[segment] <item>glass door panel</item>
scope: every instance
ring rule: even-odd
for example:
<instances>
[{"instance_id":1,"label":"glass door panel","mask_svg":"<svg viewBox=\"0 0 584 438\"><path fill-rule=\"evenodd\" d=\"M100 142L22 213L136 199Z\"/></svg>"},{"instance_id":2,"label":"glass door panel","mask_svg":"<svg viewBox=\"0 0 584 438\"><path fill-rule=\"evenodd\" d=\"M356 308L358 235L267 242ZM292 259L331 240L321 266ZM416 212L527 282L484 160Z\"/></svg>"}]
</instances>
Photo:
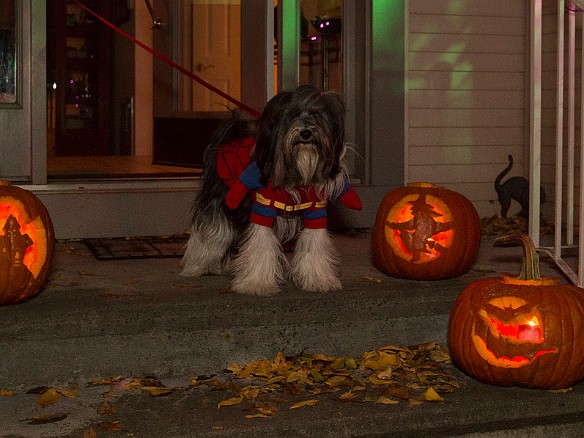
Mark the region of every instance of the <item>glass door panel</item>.
<instances>
[{"instance_id":1,"label":"glass door panel","mask_svg":"<svg viewBox=\"0 0 584 438\"><path fill-rule=\"evenodd\" d=\"M342 0L301 0L300 5L300 84L311 84L324 91L331 90L342 92L343 86L342 56L343 51L342 16Z\"/></svg>"}]
</instances>

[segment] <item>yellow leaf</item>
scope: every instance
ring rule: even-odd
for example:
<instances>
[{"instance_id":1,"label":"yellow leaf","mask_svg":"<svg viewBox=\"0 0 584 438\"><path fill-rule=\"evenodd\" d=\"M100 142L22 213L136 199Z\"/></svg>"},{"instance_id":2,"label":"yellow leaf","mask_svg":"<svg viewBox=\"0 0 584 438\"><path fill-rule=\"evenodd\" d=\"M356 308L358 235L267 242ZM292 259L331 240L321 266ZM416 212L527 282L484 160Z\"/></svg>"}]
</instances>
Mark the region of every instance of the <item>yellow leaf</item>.
<instances>
[{"instance_id":1,"label":"yellow leaf","mask_svg":"<svg viewBox=\"0 0 584 438\"><path fill-rule=\"evenodd\" d=\"M258 414L249 414L244 417L247 419L264 418L268 418L268 415L260 413L256 413Z\"/></svg>"},{"instance_id":2,"label":"yellow leaf","mask_svg":"<svg viewBox=\"0 0 584 438\"><path fill-rule=\"evenodd\" d=\"M16 392L9 390L0 390L0 396L9 397L15 396L16 394Z\"/></svg>"},{"instance_id":3,"label":"yellow leaf","mask_svg":"<svg viewBox=\"0 0 584 438\"><path fill-rule=\"evenodd\" d=\"M369 376L369 380L374 384L379 385L387 385L393 383L393 380L387 380L378 378L376 375L372 374Z\"/></svg>"},{"instance_id":4,"label":"yellow leaf","mask_svg":"<svg viewBox=\"0 0 584 438\"><path fill-rule=\"evenodd\" d=\"M244 400L244 396L239 395L238 396L230 398L231 399L224 400L218 403L218 408L236 405L240 403Z\"/></svg>"},{"instance_id":5,"label":"yellow leaf","mask_svg":"<svg viewBox=\"0 0 584 438\"><path fill-rule=\"evenodd\" d=\"M82 270L78 271L79 275L84 276L97 276L97 274L95 273Z\"/></svg>"},{"instance_id":6,"label":"yellow leaf","mask_svg":"<svg viewBox=\"0 0 584 438\"><path fill-rule=\"evenodd\" d=\"M358 396L354 394L352 390L350 390L344 393L339 396L339 399L344 400L349 400L353 399L357 397Z\"/></svg>"},{"instance_id":7,"label":"yellow leaf","mask_svg":"<svg viewBox=\"0 0 584 438\"><path fill-rule=\"evenodd\" d=\"M550 390L550 392L555 393L566 393L573 390L572 386L567 388L556 390Z\"/></svg>"},{"instance_id":8,"label":"yellow leaf","mask_svg":"<svg viewBox=\"0 0 584 438\"><path fill-rule=\"evenodd\" d=\"M78 397L79 391L79 387L75 386L74 386L70 388L57 388L56 391L61 395L67 398L74 398Z\"/></svg>"},{"instance_id":9,"label":"yellow leaf","mask_svg":"<svg viewBox=\"0 0 584 438\"><path fill-rule=\"evenodd\" d=\"M293 372L289 374L286 380L289 383L300 381L307 383L311 383L307 375L307 371L303 370L299 370Z\"/></svg>"},{"instance_id":10,"label":"yellow leaf","mask_svg":"<svg viewBox=\"0 0 584 438\"><path fill-rule=\"evenodd\" d=\"M335 359L331 365L331 368L335 370L340 370L344 368L345 366L345 359L343 358L335 358Z\"/></svg>"},{"instance_id":11,"label":"yellow leaf","mask_svg":"<svg viewBox=\"0 0 584 438\"><path fill-rule=\"evenodd\" d=\"M326 380L324 376L322 374L315 370L310 370L310 375L315 383L321 383L325 381Z\"/></svg>"},{"instance_id":12,"label":"yellow leaf","mask_svg":"<svg viewBox=\"0 0 584 438\"><path fill-rule=\"evenodd\" d=\"M266 416L274 416L278 411L278 409L274 406L270 405L266 403L263 403L259 402L256 408L260 414L262 414Z\"/></svg>"},{"instance_id":13,"label":"yellow leaf","mask_svg":"<svg viewBox=\"0 0 584 438\"><path fill-rule=\"evenodd\" d=\"M393 373L393 372L390 367L387 369L377 374L377 377L383 380L388 380L392 379Z\"/></svg>"},{"instance_id":14,"label":"yellow leaf","mask_svg":"<svg viewBox=\"0 0 584 438\"><path fill-rule=\"evenodd\" d=\"M259 387L255 386L247 386L240 391L240 395L244 397L249 400L253 400L259 396L260 392Z\"/></svg>"},{"instance_id":15,"label":"yellow leaf","mask_svg":"<svg viewBox=\"0 0 584 438\"><path fill-rule=\"evenodd\" d=\"M386 392L390 395L399 398L403 400L407 400L410 398L410 394L408 389L407 387L399 386L400 387L396 387L388 388Z\"/></svg>"},{"instance_id":16,"label":"yellow leaf","mask_svg":"<svg viewBox=\"0 0 584 438\"><path fill-rule=\"evenodd\" d=\"M159 396L163 396L171 394L174 390L174 388L158 387L142 387L141 389L147 392L152 396L158 397Z\"/></svg>"},{"instance_id":17,"label":"yellow leaf","mask_svg":"<svg viewBox=\"0 0 584 438\"><path fill-rule=\"evenodd\" d=\"M447 351L443 350L439 350L438 349L430 351L429 356L432 361L439 362L449 363L451 362L451 358Z\"/></svg>"},{"instance_id":18,"label":"yellow leaf","mask_svg":"<svg viewBox=\"0 0 584 438\"><path fill-rule=\"evenodd\" d=\"M267 383L270 385L279 383L287 379L286 378L285 376L276 376L267 380Z\"/></svg>"},{"instance_id":19,"label":"yellow leaf","mask_svg":"<svg viewBox=\"0 0 584 438\"><path fill-rule=\"evenodd\" d=\"M121 380L115 384L114 389L117 390L121 390L123 391L136 388L142 385L140 383L135 381L134 377L130 377Z\"/></svg>"},{"instance_id":20,"label":"yellow leaf","mask_svg":"<svg viewBox=\"0 0 584 438\"><path fill-rule=\"evenodd\" d=\"M294 409L302 407L311 406L313 406L319 401L315 399L309 399L311 400L307 400L296 403L290 407L290 409Z\"/></svg>"},{"instance_id":21,"label":"yellow leaf","mask_svg":"<svg viewBox=\"0 0 584 438\"><path fill-rule=\"evenodd\" d=\"M112 379L99 379L92 381L87 385L91 387L94 386L99 386L110 385L114 382L113 381Z\"/></svg>"},{"instance_id":22,"label":"yellow leaf","mask_svg":"<svg viewBox=\"0 0 584 438\"><path fill-rule=\"evenodd\" d=\"M312 358L317 361L329 362L333 362L337 361L338 358L332 356L328 356L323 354L314 354L313 356L312 354Z\"/></svg>"},{"instance_id":23,"label":"yellow leaf","mask_svg":"<svg viewBox=\"0 0 584 438\"><path fill-rule=\"evenodd\" d=\"M227 367L226 370L229 371L234 374L239 374L237 373L241 372L244 368L245 367L237 363L233 363Z\"/></svg>"},{"instance_id":24,"label":"yellow leaf","mask_svg":"<svg viewBox=\"0 0 584 438\"><path fill-rule=\"evenodd\" d=\"M431 387L430 386L426 392L425 392L424 396L427 401L443 401L443 398Z\"/></svg>"},{"instance_id":25,"label":"yellow leaf","mask_svg":"<svg viewBox=\"0 0 584 438\"><path fill-rule=\"evenodd\" d=\"M387 405L392 405L397 404L400 402L398 400L392 399L389 398L384 396L380 396L375 403Z\"/></svg>"},{"instance_id":26,"label":"yellow leaf","mask_svg":"<svg viewBox=\"0 0 584 438\"><path fill-rule=\"evenodd\" d=\"M97 437L96 430L91 427L90 427L83 430L83 438L95 438Z\"/></svg>"},{"instance_id":27,"label":"yellow leaf","mask_svg":"<svg viewBox=\"0 0 584 438\"><path fill-rule=\"evenodd\" d=\"M99 423L99 426L109 431L121 431L122 427L120 422L116 421L117 422L103 422Z\"/></svg>"},{"instance_id":28,"label":"yellow leaf","mask_svg":"<svg viewBox=\"0 0 584 438\"><path fill-rule=\"evenodd\" d=\"M66 413L58 413L52 414L42 416L38 416L28 419L28 424L34 425L38 425L52 423L64 420L69 415Z\"/></svg>"},{"instance_id":29,"label":"yellow leaf","mask_svg":"<svg viewBox=\"0 0 584 438\"><path fill-rule=\"evenodd\" d=\"M98 410L98 414L104 416L109 416L113 415L117 413L117 410L106 401L105 401Z\"/></svg>"},{"instance_id":30,"label":"yellow leaf","mask_svg":"<svg viewBox=\"0 0 584 438\"><path fill-rule=\"evenodd\" d=\"M41 406L44 407L54 404L60 399L60 395L58 393L55 388L49 388L44 392L37 398L36 403Z\"/></svg>"},{"instance_id":31,"label":"yellow leaf","mask_svg":"<svg viewBox=\"0 0 584 438\"><path fill-rule=\"evenodd\" d=\"M418 350L421 351L426 351L435 349L437 345L436 341L429 341L431 342L423 343L418 345Z\"/></svg>"},{"instance_id":32,"label":"yellow leaf","mask_svg":"<svg viewBox=\"0 0 584 438\"><path fill-rule=\"evenodd\" d=\"M396 353L389 353L382 351L375 351L373 352L369 352L364 354L363 359L361 365L362 368L368 368L374 371L381 371L385 370L390 367L396 367L401 364L401 360Z\"/></svg>"},{"instance_id":33,"label":"yellow leaf","mask_svg":"<svg viewBox=\"0 0 584 438\"><path fill-rule=\"evenodd\" d=\"M345 360L345 366L348 370L349 369L353 370L357 368L357 364L354 358L350 357L347 357Z\"/></svg>"},{"instance_id":34,"label":"yellow leaf","mask_svg":"<svg viewBox=\"0 0 584 438\"><path fill-rule=\"evenodd\" d=\"M282 352L278 352L274 361L272 365L272 371L279 373L288 369L289 369L289 366L287 362L285 357Z\"/></svg>"},{"instance_id":35,"label":"yellow leaf","mask_svg":"<svg viewBox=\"0 0 584 438\"><path fill-rule=\"evenodd\" d=\"M328 386L332 386L332 387L341 385L343 383L346 381L346 377L344 376L335 376L331 378L330 378L325 382Z\"/></svg>"}]
</instances>

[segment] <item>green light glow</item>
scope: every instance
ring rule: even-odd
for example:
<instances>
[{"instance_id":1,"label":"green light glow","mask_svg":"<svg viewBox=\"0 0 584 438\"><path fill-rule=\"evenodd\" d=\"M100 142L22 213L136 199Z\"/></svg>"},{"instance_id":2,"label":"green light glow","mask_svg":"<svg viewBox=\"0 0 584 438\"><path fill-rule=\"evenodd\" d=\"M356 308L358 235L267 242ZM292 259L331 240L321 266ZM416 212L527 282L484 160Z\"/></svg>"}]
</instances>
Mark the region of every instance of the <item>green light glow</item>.
<instances>
[{"instance_id":1,"label":"green light glow","mask_svg":"<svg viewBox=\"0 0 584 438\"><path fill-rule=\"evenodd\" d=\"M300 33L300 0L286 0L278 3L282 9L282 36L280 42L282 69L282 74L281 83L282 89L291 89L296 87L299 82L299 55Z\"/></svg>"},{"instance_id":2,"label":"green light glow","mask_svg":"<svg viewBox=\"0 0 584 438\"><path fill-rule=\"evenodd\" d=\"M373 0L372 5L372 30L374 39L380 39L391 33L392 28L399 28L393 25L393 21L397 23L401 22L401 16L403 9L403 0ZM389 39L385 41L388 43L386 49L390 48L389 45L393 41Z\"/></svg>"}]
</instances>

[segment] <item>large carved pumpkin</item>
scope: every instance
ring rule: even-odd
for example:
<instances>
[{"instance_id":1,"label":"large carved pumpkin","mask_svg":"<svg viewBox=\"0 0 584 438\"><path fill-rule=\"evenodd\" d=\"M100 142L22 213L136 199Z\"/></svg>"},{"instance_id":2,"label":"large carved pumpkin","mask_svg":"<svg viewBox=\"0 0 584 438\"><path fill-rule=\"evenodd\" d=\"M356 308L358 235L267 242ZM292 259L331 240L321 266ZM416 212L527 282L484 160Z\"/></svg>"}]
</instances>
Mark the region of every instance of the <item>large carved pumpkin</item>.
<instances>
[{"instance_id":1,"label":"large carved pumpkin","mask_svg":"<svg viewBox=\"0 0 584 438\"><path fill-rule=\"evenodd\" d=\"M382 201L378 210L372 234L372 256L375 266L383 272L393 277L420 280L435 280L451 278L464 274L469 270L477 255L480 243L480 221L476 210L469 200L459 193L427 183L412 183L389 192Z\"/></svg>"},{"instance_id":2,"label":"large carved pumpkin","mask_svg":"<svg viewBox=\"0 0 584 438\"><path fill-rule=\"evenodd\" d=\"M533 244L527 236L508 236L498 239L499 244L519 239L523 244L525 255L521 273L518 278L506 275L478 280L468 285L458 297L451 312L449 324L449 345L452 358L463 371L477 379L493 385L556 389L569 387L584 378L584 340L580 336L584 330L584 290L573 285L561 284L558 278L542 278L539 274L539 265Z\"/></svg>"},{"instance_id":3,"label":"large carved pumpkin","mask_svg":"<svg viewBox=\"0 0 584 438\"><path fill-rule=\"evenodd\" d=\"M30 299L38 294L46 280L53 259L54 249L54 232L50 217L45 207L35 195L28 191L12 185L5 181L0 181L0 305L16 304Z\"/></svg>"}]
</instances>

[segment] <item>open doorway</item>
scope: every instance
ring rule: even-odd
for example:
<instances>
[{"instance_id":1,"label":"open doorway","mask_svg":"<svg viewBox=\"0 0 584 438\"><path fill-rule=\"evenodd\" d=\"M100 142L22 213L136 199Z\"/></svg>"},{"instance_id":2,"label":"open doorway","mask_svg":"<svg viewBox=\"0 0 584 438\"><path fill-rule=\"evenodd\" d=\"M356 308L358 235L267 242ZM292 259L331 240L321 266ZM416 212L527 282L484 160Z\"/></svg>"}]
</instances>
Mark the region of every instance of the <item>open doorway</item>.
<instances>
[{"instance_id":1,"label":"open doorway","mask_svg":"<svg viewBox=\"0 0 584 438\"><path fill-rule=\"evenodd\" d=\"M155 164L151 152L135 151L134 98L136 82L134 59L135 47L133 43L115 32L86 11L78 3L68 0L52 0L47 3L47 170L49 181L77 179L93 179L196 176L201 173L199 169ZM130 35L135 35L136 7L127 7L131 2L116 0L82 0L83 4Z\"/></svg>"}]
</instances>

